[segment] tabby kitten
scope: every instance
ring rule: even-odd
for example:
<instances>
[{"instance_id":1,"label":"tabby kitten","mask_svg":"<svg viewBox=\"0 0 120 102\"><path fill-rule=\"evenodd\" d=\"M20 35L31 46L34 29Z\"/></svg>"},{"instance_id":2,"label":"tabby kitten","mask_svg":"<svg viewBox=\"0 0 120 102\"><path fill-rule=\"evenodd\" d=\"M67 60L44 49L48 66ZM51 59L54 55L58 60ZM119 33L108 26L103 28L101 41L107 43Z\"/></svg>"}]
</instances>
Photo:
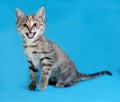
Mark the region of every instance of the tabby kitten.
<instances>
[{"instance_id":1,"label":"tabby kitten","mask_svg":"<svg viewBox=\"0 0 120 102\"><path fill-rule=\"evenodd\" d=\"M40 78L39 84L40 82L40 89L43 90L47 87L48 84L53 84L57 87L64 87L73 85L79 82L80 81L91 79L105 74L112 75L112 73L108 71L103 71L93 74L85 74L79 73L76 69L74 64L73 63L65 53L54 43L49 40L43 36L43 34L45 27L45 21L44 23L45 18L45 14L44 7L41 7L37 12L35 15L24 15L24 14L21 10L17 9L16 10L16 24L17 30L22 37L23 41L23 46L26 57L29 65L30 77L31 81L29 85L28 84L28 89L33 90L36 88L36 74L40 69L41 73Z\"/></svg>"}]
</instances>

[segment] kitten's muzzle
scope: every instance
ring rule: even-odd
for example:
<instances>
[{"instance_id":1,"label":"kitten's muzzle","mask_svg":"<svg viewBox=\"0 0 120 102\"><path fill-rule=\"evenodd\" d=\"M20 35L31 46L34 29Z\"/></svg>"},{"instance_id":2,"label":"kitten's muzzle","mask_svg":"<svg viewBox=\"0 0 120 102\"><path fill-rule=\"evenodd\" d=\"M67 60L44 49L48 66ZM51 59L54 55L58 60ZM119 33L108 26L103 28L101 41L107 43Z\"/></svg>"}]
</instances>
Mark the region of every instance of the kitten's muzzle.
<instances>
[{"instance_id":1,"label":"kitten's muzzle","mask_svg":"<svg viewBox=\"0 0 120 102\"><path fill-rule=\"evenodd\" d=\"M35 36L36 32L28 32L30 33L25 33L29 39L31 39Z\"/></svg>"}]
</instances>

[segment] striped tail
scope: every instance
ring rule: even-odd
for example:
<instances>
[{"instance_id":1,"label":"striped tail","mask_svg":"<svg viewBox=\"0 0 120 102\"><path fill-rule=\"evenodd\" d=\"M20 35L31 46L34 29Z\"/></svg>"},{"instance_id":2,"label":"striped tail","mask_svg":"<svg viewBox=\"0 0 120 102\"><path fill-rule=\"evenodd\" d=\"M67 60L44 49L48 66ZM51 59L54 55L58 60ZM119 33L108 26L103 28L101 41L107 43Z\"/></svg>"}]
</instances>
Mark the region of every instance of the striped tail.
<instances>
[{"instance_id":1,"label":"striped tail","mask_svg":"<svg viewBox=\"0 0 120 102\"><path fill-rule=\"evenodd\" d=\"M112 73L108 71L100 71L102 72L98 72L93 74L84 74L78 73L78 77L79 77L81 81L89 80L95 78L106 74L107 75L113 76L112 75Z\"/></svg>"}]
</instances>

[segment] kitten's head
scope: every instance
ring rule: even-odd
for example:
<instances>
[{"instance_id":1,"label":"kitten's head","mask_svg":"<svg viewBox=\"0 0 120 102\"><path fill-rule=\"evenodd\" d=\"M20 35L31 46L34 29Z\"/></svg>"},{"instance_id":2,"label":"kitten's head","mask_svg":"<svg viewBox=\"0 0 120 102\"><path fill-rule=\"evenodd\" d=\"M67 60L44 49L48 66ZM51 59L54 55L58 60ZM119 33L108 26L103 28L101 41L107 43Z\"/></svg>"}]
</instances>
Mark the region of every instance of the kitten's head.
<instances>
[{"instance_id":1,"label":"kitten's head","mask_svg":"<svg viewBox=\"0 0 120 102\"><path fill-rule=\"evenodd\" d=\"M33 41L38 38L43 34L45 28L45 24L44 22L45 16L44 7L41 7L37 12L36 14L32 15L24 15L24 13L20 10L16 8L16 24L17 30L22 37L24 41Z\"/></svg>"}]
</instances>

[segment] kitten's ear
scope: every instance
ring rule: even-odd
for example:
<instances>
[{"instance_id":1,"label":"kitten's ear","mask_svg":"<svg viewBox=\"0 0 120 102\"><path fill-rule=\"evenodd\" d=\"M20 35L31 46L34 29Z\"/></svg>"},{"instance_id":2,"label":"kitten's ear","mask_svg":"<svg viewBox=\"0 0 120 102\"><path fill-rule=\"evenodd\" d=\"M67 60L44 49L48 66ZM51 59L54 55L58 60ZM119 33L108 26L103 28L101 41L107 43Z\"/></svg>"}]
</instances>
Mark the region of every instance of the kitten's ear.
<instances>
[{"instance_id":1,"label":"kitten's ear","mask_svg":"<svg viewBox=\"0 0 120 102\"><path fill-rule=\"evenodd\" d=\"M17 8L15 9L16 17L17 22L19 19L24 17L24 13L19 9Z\"/></svg>"},{"instance_id":2,"label":"kitten's ear","mask_svg":"<svg viewBox=\"0 0 120 102\"><path fill-rule=\"evenodd\" d=\"M38 18L42 18L43 22L45 19L45 11L44 7L42 7L36 12L35 16Z\"/></svg>"}]
</instances>

